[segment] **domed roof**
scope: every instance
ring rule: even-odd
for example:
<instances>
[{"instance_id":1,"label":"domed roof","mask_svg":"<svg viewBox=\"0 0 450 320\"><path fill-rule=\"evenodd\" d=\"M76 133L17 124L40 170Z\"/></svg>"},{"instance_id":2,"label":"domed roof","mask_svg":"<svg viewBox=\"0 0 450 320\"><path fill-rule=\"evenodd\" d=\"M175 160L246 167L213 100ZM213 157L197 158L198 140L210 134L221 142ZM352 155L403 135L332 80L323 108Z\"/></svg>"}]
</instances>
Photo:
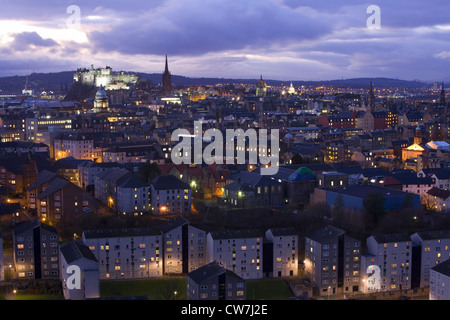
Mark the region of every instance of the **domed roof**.
<instances>
[{"instance_id":1,"label":"domed roof","mask_svg":"<svg viewBox=\"0 0 450 320\"><path fill-rule=\"evenodd\" d=\"M298 181L309 180L313 180L315 179L315 175L309 168L303 167L301 167L299 168L286 179L289 181Z\"/></svg>"},{"instance_id":2,"label":"domed roof","mask_svg":"<svg viewBox=\"0 0 450 320\"><path fill-rule=\"evenodd\" d=\"M260 79L257 84L258 89L259 88L263 88L267 86L265 81L262 79L262 74L260 78Z\"/></svg>"},{"instance_id":3,"label":"domed roof","mask_svg":"<svg viewBox=\"0 0 450 320\"><path fill-rule=\"evenodd\" d=\"M104 90L102 86L101 86L99 90L96 93L95 98L96 100L101 99L107 99L107 94L105 90Z\"/></svg>"}]
</instances>

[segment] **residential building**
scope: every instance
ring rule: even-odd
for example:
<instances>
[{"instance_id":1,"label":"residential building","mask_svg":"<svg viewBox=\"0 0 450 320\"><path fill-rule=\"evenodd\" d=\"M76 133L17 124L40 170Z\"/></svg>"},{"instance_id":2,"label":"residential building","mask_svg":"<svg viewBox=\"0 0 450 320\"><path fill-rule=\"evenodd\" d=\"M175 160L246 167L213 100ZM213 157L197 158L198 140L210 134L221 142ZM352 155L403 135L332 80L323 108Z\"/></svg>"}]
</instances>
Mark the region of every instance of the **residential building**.
<instances>
[{"instance_id":1,"label":"residential building","mask_svg":"<svg viewBox=\"0 0 450 320\"><path fill-rule=\"evenodd\" d=\"M20 279L59 279L59 250L58 233L55 228L36 219L22 224L13 229L13 256L15 271L15 278Z\"/></svg>"},{"instance_id":2,"label":"residential building","mask_svg":"<svg viewBox=\"0 0 450 320\"><path fill-rule=\"evenodd\" d=\"M223 267L218 262L214 261L208 264L188 273L186 277L186 292L187 300L246 300L246 285L245 280L240 277L235 273Z\"/></svg>"},{"instance_id":3,"label":"residential building","mask_svg":"<svg viewBox=\"0 0 450 320\"><path fill-rule=\"evenodd\" d=\"M179 216L163 223L159 227L162 233L163 247L162 245L164 263L163 270L164 274L174 274L187 273L197 269L207 263L206 256L207 242L206 231L200 229L190 224L189 221L181 216Z\"/></svg>"},{"instance_id":4,"label":"residential building","mask_svg":"<svg viewBox=\"0 0 450 320\"><path fill-rule=\"evenodd\" d=\"M373 235L367 238L367 253L373 256L374 260L373 265L378 266L380 273L380 290L385 291L406 290L411 289L411 274L412 252L411 237L406 234L398 233L400 234Z\"/></svg>"},{"instance_id":5,"label":"residential building","mask_svg":"<svg viewBox=\"0 0 450 320\"><path fill-rule=\"evenodd\" d=\"M360 287L360 271L361 245L360 241L345 234L344 230L329 225L312 233L305 237L305 274L310 280L313 286L313 291L320 296L326 296L332 294L358 292Z\"/></svg>"},{"instance_id":6,"label":"residential building","mask_svg":"<svg viewBox=\"0 0 450 320\"><path fill-rule=\"evenodd\" d=\"M238 203L245 204L245 199L241 196L245 193L251 198L250 202L253 207L263 207L267 208L276 207L280 207L285 204L283 183L268 176L260 174L256 172L241 171L240 173L230 177L228 183L237 182L239 184L235 184L227 188L228 184L224 187L224 191L229 190L229 192L225 192L220 202L227 204L232 204L237 205ZM241 198L243 201L237 201ZM239 198L239 190L241 193Z\"/></svg>"},{"instance_id":7,"label":"residential building","mask_svg":"<svg viewBox=\"0 0 450 320\"><path fill-rule=\"evenodd\" d=\"M180 179L170 174L163 174L165 175L160 175L151 181L150 188L152 213L156 215L177 214L186 214L191 212L191 187Z\"/></svg>"},{"instance_id":8,"label":"residential building","mask_svg":"<svg viewBox=\"0 0 450 320\"><path fill-rule=\"evenodd\" d=\"M221 265L227 269L234 272L243 279L261 279L263 276L263 240L264 234L258 231L252 230L229 230L231 231L213 232L209 232L207 236L207 262L217 261Z\"/></svg>"},{"instance_id":9,"label":"residential building","mask_svg":"<svg viewBox=\"0 0 450 320\"><path fill-rule=\"evenodd\" d=\"M119 168L119 165L116 163L99 163L91 161L85 161L80 163L78 167L78 186L86 190L94 187L95 181L95 176L99 173L112 168Z\"/></svg>"},{"instance_id":10,"label":"residential building","mask_svg":"<svg viewBox=\"0 0 450 320\"><path fill-rule=\"evenodd\" d=\"M49 224L56 225L65 218L68 219L73 216L82 212L83 202L83 190L73 183L63 178L58 174L45 170L39 174L38 178L27 189L27 199L30 208L36 211L37 215L44 221L47 221Z\"/></svg>"},{"instance_id":11,"label":"residential building","mask_svg":"<svg viewBox=\"0 0 450 320\"><path fill-rule=\"evenodd\" d=\"M141 215L145 212L150 211L149 194L149 185L143 182L138 176L132 174L120 180L116 186L116 210L124 214L129 213L136 215Z\"/></svg>"},{"instance_id":12,"label":"residential building","mask_svg":"<svg viewBox=\"0 0 450 320\"><path fill-rule=\"evenodd\" d=\"M450 260L446 260L430 268L430 281L429 296L429 300L450 300Z\"/></svg>"},{"instance_id":13,"label":"residential building","mask_svg":"<svg viewBox=\"0 0 450 320\"><path fill-rule=\"evenodd\" d=\"M160 158L159 154L155 148L154 144L135 144L137 143L131 145L117 146L112 147L105 150L103 156L103 162L115 162L119 163L136 162L145 162L149 159Z\"/></svg>"},{"instance_id":14,"label":"residential building","mask_svg":"<svg viewBox=\"0 0 450 320\"><path fill-rule=\"evenodd\" d=\"M92 160L95 156L94 151L94 140L93 136L89 134L75 133L69 132L71 133L62 133L55 137L53 142L54 150L54 156L55 160L57 160L68 157L72 157L76 159Z\"/></svg>"},{"instance_id":15,"label":"residential building","mask_svg":"<svg viewBox=\"0 0 450 320\"><path fill-rule=\"evenodd\" d=\"M299 244L297 231L293 228L269 228L265 234L265 240L263 246L263 272L265 277L278 277L297 276L298 274Z\"/></svg>"},{"instance_id":16,"label":"residential building","mask_svg":"<svg viewBox=\"0 0 450 320\"><path fill-rule=\"evenodd\" d=\"M117 210L117 185L124 179L130 176L131 174L128 170L121 168L110 168L100 172L94 176L94 191L95 197L112 209Z\"/></svg>"},{"instance_id":17,"label":"residential building","mask_svg":"<svg viewBox=\"0 0 450 320\"><path fill-rule=\"evenodd\" d=\"M429 210L433 210L437 212L448 213L450 212L450 190L446 190L435 187L430 188L424 196L423 202Z\"/></svg>"},{"instance_id":18,"label":"residential building","mask_svg":"<svg viewBox=\"0 0 450 320\"><path fill-rule=\"evenodd\" d=\"M95 299L100 297L99 273L98 262L94 255L85 244L80 241L72 241L60 247L60 269L61 281L64 297L67 300L76 300Z\"/></svg>"},{"instance_id":19,"label":"residential building","mask_svg":"<svg viewBox=\"0 0 450 320\"><path fill-rule=\"evenodd\" d=\"M162 238L161 231L157 228L149 228L133 228L103 229L85 230L82 234L82 241L92 252L98 261L99 276L100 280L109 279L139 279L159 277L163 275L163 261L161 253L162 248Z\"/></svg>"},{"instance_id":20,"label":"residential building","mask_svg":"<svg viewBox=\"0 0 450 320\"><path fill-rule=\"evenodd\" d=\"M423 231L414 233L411 237L413 245L413 266L417 265L417 273L412 275L415 277L413 278L420 288L424 288L430 286L430 269L440 263L450 258L450 230L437 230L433 231Z\"/></svg>"}]
</instances>

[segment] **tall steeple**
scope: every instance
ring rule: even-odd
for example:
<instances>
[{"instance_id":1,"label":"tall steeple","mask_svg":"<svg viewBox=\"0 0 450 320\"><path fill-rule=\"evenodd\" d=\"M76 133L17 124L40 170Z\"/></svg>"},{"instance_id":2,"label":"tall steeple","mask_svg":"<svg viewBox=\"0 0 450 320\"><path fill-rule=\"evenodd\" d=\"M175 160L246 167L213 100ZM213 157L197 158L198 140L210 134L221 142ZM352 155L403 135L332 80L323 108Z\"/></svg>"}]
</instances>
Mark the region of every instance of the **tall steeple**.
<instances>
[{"instance_id":1,"label":"tall steeple","mask_svg":"<svg viewBox=\"0 0 450 320\"><path fill-rule=\"evenodd\" d=\"M444 84L443 82L441 86L440 99L440 105L443 106L446 104L445 97L445 93Z\"/></svg>"},{"instance_id":2,"label":"tall steeple","mask_svg":"<svg viewBox=\"0 0 450 320\"><path fill-rule=\"evenodd\" d=\"M165 65L165 73L168 73L169 72L168 67L168 58L166 54Z\"/></svg>"},{"instance_id":3,"label":"tall steeple","mask_svg":"<svg viewBox=\"0 0 450 320\"><path fill-rule=\"evenodd\" d=\"M374 111L375 97L374 98L373 85L371 80L370 85L368 101L368 111Z\"/></svg>"},{"instance_id":4,"label":"tall steeple","mask_svg":"<svg viewBox=\"0 0 450 320\"><path fill-rule=\"evenodd\" d=\"M162 76L162 94L166 96L171 94L172 90L171 74L170 74L168 66L168 59L166 54L165 64L165 68L164 72Z\"/></svg>"}]
</instances>

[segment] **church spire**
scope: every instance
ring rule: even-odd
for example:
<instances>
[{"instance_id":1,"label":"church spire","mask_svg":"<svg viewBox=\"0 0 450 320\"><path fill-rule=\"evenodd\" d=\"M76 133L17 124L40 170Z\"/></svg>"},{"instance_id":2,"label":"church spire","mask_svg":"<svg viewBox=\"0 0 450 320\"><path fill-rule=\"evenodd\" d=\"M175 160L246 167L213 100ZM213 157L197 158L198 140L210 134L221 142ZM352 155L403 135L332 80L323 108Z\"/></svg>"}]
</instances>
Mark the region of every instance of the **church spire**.
<instances>
[{"instance_id":1,"label":"church spire","mask_svg":"<svg viewBox=\"0 0 450 320\"><path fill-rule=\"evenodd\" d=\"M368 103L368 107L370 111L373 111L374 109L374 103L375 101L373 89L373 84L371 80L370 85L369 94Z\"/></svg>"},{"instance_id":2,"label":"church spire","mask_svg":"<svg viewBox=\"0 0 450 320\"><path fill-rule=\"evenodd\" d=\"M442 83L441 87L440 98L440 102L441 106L445 105L446 103L445 98L445 94L444 83Z\"/></svg>"},{"instance_id":3,"label":"church spire","mask_svg":"<svg viewBox=\"0 0 450 320\"><path fill-rule=\"evenodd\" d=\"M169 72L168 67L168 58L166 53L165 66L165 72Z\"/></svg>"},{"instance_id":4,"label":"church spire","mask_svg":"<svg viewBox=\"0 0 450 320\"><path fill-rule=\"evenodd\" d=\"M171 76L168 67L168 59L166 54L165 64L165 68L164 72L162 76L162 94L166 96L170 95L172 91L172 87Z\"/></svg>"}]
</instances>

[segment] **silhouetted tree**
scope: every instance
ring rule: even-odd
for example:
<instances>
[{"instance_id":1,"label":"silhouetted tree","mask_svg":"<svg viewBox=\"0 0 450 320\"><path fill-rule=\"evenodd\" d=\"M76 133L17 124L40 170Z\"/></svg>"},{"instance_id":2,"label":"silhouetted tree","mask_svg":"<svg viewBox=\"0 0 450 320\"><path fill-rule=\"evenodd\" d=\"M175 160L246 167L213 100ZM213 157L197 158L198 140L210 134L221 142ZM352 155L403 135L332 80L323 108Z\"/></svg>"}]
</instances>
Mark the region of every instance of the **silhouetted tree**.
<instances>
[{"instance_id":1,"label":"silhouetted tree","mask_svg":"<svg viewBox=\"0 0 450 320\"><path fill-rule=\"evenodd\" d=\"M364 201L364 207L366 211L367 217L366 222L368 226L376 227L383 216L385 215L386 211L384 205L386 198L379 192L371 192Z\"/></svg>"}]
</instances>

